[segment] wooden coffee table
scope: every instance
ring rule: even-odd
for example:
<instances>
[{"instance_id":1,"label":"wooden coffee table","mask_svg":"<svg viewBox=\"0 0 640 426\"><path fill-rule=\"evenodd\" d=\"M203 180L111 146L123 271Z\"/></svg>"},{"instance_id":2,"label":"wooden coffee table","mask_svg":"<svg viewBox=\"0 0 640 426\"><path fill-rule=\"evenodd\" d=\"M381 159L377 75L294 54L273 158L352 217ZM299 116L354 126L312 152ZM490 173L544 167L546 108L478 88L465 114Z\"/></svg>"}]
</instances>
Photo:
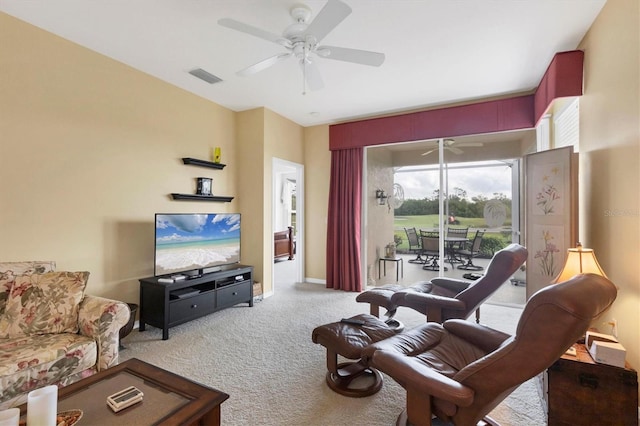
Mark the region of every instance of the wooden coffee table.
<instances>
[{"instance_id":1,"label":"wooden coffee table","mask_svg":"<svg viewBox=\"0 0 640 426\"><path fill-rule=\"evenodd\" d=\"M58 412L74 409L83 410L83 416L78 425L121 425L125 424L146 425L220 425L220 406L230 395L203 385L140 360L133 358L113 367L60 389L59 388ZM135 386L144 393L143 401L115 414L107 405L106 397L129 386ZM20 407L22 414L26 416L26 403Z\"/></svg>"}]
</instances>

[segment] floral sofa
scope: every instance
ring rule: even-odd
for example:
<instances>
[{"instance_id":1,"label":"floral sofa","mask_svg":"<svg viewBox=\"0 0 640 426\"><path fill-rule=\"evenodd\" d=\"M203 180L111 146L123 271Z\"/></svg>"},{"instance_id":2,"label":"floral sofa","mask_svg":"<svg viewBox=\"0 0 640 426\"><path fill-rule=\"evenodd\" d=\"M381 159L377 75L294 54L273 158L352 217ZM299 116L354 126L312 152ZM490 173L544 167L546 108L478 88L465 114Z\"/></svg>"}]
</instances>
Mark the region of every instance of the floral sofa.
<instances>
[{"instance_id":1,"label":"floral sofa","mask_svg":"<svg viewBox=\"0 0 640 426\"><path fill-rule=\"evenodd\" d=\"M129 320L130 312L127 303L84 294L89 272L55 272L55 262L0 262L0 409L16 406L26 401L26 394L34 389L53 384L62 387L114 365L118 363L119 330Z\"/></svg>"}]
</instances>

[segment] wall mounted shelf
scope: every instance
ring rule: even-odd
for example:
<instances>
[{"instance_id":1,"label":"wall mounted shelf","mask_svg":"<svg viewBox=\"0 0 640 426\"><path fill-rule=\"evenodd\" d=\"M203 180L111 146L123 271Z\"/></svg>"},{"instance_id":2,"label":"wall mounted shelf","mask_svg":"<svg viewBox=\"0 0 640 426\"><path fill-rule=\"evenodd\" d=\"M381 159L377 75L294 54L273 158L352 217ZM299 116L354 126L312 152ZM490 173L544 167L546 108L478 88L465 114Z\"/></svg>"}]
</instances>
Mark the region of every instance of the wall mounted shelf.
<instances>
[{"instance_id":1,"label":"wall mounted shelf","mask_svg":"<svg viewBox=\"0 0 640 426\"><path fill-rule=\"evenodd\" d=\"M208 195L192 194L172 193L171 196L173 200L199 201L216 202L231 202L234 197L226 196L218 196ZM208 161L187 157L182 158L182 160L185 165L192 165L214 169L221 170L227 165ZM199 190L197 192L205 192Z\"/></svg>"},{"instance_id":2,"label":"wall mounted shelf","mask_svg":"<svg viewBox=\"0 0 640 426\"><path fill-rule=\"evenodd\" d=\"M187 158L182 158L183 163L187 165L191 165L210 168L222 170L226 165L224 164L218 163L186 157Z\"/></svg>"},{"instance_id":3,"label":"wall mounted shelf","mask_svg":"<svg viewBox=\"0 0 640 426\"><path fill-rule=\"evenodd\" d=\"M231 202L234 197L222 196L212 196L204 195L190 194L172 193L171 195L174 200L183 200L198 201L221 202Z\"/></svg>"}]
</instances>

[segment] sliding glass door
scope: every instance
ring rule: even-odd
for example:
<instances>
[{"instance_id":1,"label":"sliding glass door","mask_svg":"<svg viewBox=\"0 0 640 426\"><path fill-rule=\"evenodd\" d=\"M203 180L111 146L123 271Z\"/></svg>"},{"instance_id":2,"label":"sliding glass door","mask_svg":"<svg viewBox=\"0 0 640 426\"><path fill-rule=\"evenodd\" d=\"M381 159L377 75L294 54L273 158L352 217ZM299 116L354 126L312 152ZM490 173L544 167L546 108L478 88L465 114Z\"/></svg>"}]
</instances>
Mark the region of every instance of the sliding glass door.
<instances>
[{"instance_id":1,"label":"sliding glass door","mask_svg":"<svg viewBox=\"0 0 640 426\"><path fill-rule=\"evenodd\" d=\"M480 265L487 263L481 260L513 241L513 236L519 235L519 220L514 221L513 213L518 211L517 193L518 185L514 187L512 175L518 171L518 162L511 160L497 161L444 163L441 170L440 165L422 166L409 166L397 168L394 175L394 183L404 191L404 201L395 211L394 217L396 229L411 225L415 226L419 233L437 233L440 238L443 252L439 264L443 263L446 268L438 271L445 275L451 275L454 268L460 271L473 271L476 263L479 271ZM478 231L483 232L484 243L480 245L481 251L468 252Z\"/></svg>"},{"instance_id":2,"label":"sliding glass door","mask_svg":"<svg viewBox=\"0 0 640 426\"><path fill-rule=\"evenodd\" d=\"M406 285L440 276L464 279L473 279L482 274L494 253L512 242L520 242L520 159L524 153L535 148L535 131L523 131L496 134L410 142L371 147L366 150L366 198L365 211L363 264L369 280L366 285L383 285L395 281L395 275L385 277L385 271L380 271L379 260L389 242L395 242L399 255L404 256ZM505 293L516 293L505 298L504 303L522 305L525 300L524 289L515 285ZM410 234L415 230L424 253L419 256L414 243L410 244ZM524 285L524 270L521 277L513 277L517 285L519 278ZM376 198L383 192L386 198Z\"/></svg>"}]
</instances>

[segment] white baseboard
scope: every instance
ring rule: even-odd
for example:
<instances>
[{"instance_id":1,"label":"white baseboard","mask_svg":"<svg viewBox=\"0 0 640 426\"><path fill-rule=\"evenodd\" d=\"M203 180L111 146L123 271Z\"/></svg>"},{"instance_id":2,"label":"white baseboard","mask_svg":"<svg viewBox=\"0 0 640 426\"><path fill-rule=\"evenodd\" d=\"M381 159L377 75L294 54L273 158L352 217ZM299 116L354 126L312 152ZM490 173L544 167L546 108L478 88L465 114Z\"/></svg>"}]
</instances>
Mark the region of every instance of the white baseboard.
<instances>
[{"instance_id":1,"label":"white baseboard","mask_svg":"<svg viewBox=\"0 0 640 426\"><path fill-rule=\"evenodd\" d=\"M321 284L326 285L326 280L317 279L313 278L306 277L305 280L305 282L315 284Z\"/></svg>"}]
</instances>

